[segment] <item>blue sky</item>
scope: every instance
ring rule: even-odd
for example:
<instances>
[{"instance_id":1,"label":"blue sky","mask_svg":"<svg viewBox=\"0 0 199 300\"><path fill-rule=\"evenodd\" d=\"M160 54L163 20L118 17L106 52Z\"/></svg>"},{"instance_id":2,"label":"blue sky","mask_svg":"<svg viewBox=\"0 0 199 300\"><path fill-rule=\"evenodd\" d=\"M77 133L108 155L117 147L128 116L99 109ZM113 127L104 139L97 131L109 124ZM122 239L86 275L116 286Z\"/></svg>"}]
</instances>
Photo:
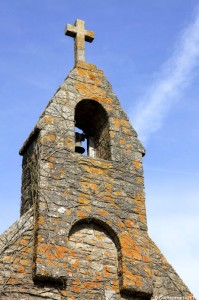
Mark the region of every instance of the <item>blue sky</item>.
<instances>
[{"instance_id":1,"label":"blue sky","mask_svg":"<svg viewBox=\"0 0 199 300\"><path fill-rule=\"evenodd\" d=\"M74 65L73 50L73 39L64 36L64 28L67 23L73 24L76 18L85 20L87 29L95 31L95 41L91 44L87 43L86 48L87 61L93 63L104 71L120 101L143 142L146 149L144 161L146 199L149 233L166 257L199 300L199 282L198 278L199 260L199 184L199 117L199 0L125 0L121 1L109 0L93 1L85 0L34 0L2 0L0 4L0 121L0 163L1 177L0 210L0 233L9 227L19 216L21 173L21 158L18 154L19 149L34 126L43 110L52 96Z\"/></svg>"}]
</instances>

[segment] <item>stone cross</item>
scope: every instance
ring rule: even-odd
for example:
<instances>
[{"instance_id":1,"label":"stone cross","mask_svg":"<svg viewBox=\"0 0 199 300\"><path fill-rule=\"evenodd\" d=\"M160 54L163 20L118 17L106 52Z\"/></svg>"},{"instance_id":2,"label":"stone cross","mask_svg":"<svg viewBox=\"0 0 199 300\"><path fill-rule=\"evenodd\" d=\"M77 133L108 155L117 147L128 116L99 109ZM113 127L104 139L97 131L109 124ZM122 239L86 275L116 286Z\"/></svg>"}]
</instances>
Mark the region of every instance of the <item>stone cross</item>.
<instances>
[{"instance_id":1,"label":"stone cross","mask_svg":"<svg viewBox=\"0 0 199 300\"><path fill-rule=\"evenodd\" d=\"M73 25L68 24L65 29L65 35L67 35L73 37L75 41L74 53L75 55L75 63L77 63L79 61L85 61L85 41L90 42L90 43L93 41L94 37L94 33L93 31L85 30L84 25L84 21L78 19L74 22L76 23Z\"/></svg>"}]
</instances>

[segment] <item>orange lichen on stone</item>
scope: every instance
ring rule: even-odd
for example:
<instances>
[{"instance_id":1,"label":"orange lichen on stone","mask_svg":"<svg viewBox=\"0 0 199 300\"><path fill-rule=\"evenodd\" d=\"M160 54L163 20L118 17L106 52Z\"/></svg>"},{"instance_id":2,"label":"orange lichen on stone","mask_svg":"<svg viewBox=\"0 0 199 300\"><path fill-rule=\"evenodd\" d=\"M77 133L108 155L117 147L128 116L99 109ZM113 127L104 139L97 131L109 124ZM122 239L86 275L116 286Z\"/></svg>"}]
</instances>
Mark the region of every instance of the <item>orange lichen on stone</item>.
<instances>
[{"instance_id":1,"label":"orange lichen on stone","mask_svg":"<svg viewBox=\"0 0 199 300\"><path fill-rule=\"evenodd\" d=\"M118 234L118 235L120 239L121 244L124 249L127 248L131 247L135 245L131 237L132 236L129 236L128 232L125 231Z\"/></svg>"},{"instance_id":2,"label":"orange lichen on stone","mask_svg":"<svg viewBox=\"0 0 199 300\"><path fill-rule=\"evenodd\" d=\"M54 164L50 162L49 164L48 162L48 166L51 170L52 169L54 168Z\"/></svg>"},{"instance_id":3,"label":"orange lichen on stone","mask_svg":"<svg viewBox=\"0 0 199 300\"><path fill-rule=\"evenodd\" d=\"M40 215L37 220L37 224L42 225L44 225L45 221L45 218L44 217Z\"/></svg>"},{"instance_id":4,"label":"orange lichen on stone","mask_svg":"<svg viewBox=\"0 0 199 300\"><path fill-rule=\"evenodd\" d=\"M28 243L28 241L24 239L22 239L21 242L22 245L27 245Z\"/></svg>"},{"instance_id":5,"label":"orange lichen on stone","mask_svg":"<svg viewBox=\"0 0 199 300\"><path fill-rule=\"evenodd\" d=\"M115 134L115 132L110 130L109 132L110 138L114 138Z\"/></svg>"},{"instance_id":6,"label":"orange lichen on stone","mask_svg":"<svg viewBox=\"0 0 199 300\"><path fill-rule=\"evenodd\" d=\"M79 264L77 259L76 261L71 263L72 267L76 269L80 268L79 267Z\"/></svg>"},{"instance_id":7,"label":"orange lichen on stone","mask_svg":"<svg viewBox=\"0 0 199 300\"><path fill-rule=\"evenodd\" d=\"M59 222L56 218L53 222L54 225L58 225L59 223Z\"/></svg>"},{"instance_id":8,"label":"orange lichen on stone","mask_svg":"<svg viewBox=\"0 0 199 300\"><path fill-rule=\"evenodd\" d=\"M146 215L141 215L139 216L140 220L140 221L145 222L146 222Z\"/></svg>"},{"instance_id":9,"label":"orange lichen on stone","mask_svg":"<svg viewBox=\"0 0 199 300\"><path fill-rule=\"evenodd\" d=\"M51 250L49 252L48 249L45 253L45 258L50 261L52 266L53 265L56 263L52 262L56 259L60 257L55 252Z\"/></svg>"},{"instance_id":10,"label":"orange lichen on stone","mask_svg":"<svg viewBox=\"0 0 199 300\"><path fill-rule=\"evenodd\" d=\"M68 149L72 150L74 147L74 139L73 139L69 137L68 137L66 138L65 139L65 144Z\"/></svg>"},{"instance_id":11,"label":"orange lichen on stone","mask_svg":"<svg viewBox=\"0 0 199 300\"><path fill-rule=\"evenodd\" d=\"M89 70L81 69L78 68L77 71L78 75L85 78L88 82L89 80L92 81L92 84L101 85L102 83L102 78L98 75L100 74L97 74Z\"/></svg>"},{"instance_id":12,"label":"orange lichen on stone","mask_svg":"<svg viewBox=\"0 0 199 300\"><path fill-rule=\"evenodd\" d=\"M86 77L87 77L88 71L84 69L77 68L77 72L79 76Z\"/></svg>"},{"instance_id":13,"label":"orange lichen on stone","mask_svg":"<svg viewBox=\"0 0 199 300\"><path fill-rule=\"evenodd\" d=\"M121 125L121 120L120 119L116 119L116 117L113 121L114 126L113 126L115 131L118 131Z\"/></svg>"},{"instance_id":14,"label":"orange lichen on stone","mask_svg":"<svg viewBox=\"0 0 199 300\"><path fill-rule=\"evenodd\" d=\"M5 256L2 261L4 262L2 263L6 262L11 263L13 261L13 257L11 256Z\"/></svg>"},{"instance_id":15,"label":"orange lichen on stone","mask_svg":"<svg viewBox=\"0 0 199 300\"><path fill-rule=\"evenodd\" d=\"M131 220L125 220L125 224L127 228L132 228L133 226L133 221Z\"/></svg>"},{"instance_id":16,"label":"orange lichen on stone","mask_svg":"<svg viewBox=\"0 0 199 300\"><path fill-rule=\"evenodd\" d=\"M45 116L44 121L45 119L45 121L48 125L53 124L54 120L54 117L50 116Z\"/></svg>"},{"instance_id":17,"label":"orange lichen on stone","mask_svg":"<svg viewBox=\"0 0 199 300\"><path fill-rule=\"evenodd\" d=\"M72 286L71 289L72 292L77 293L81 291L81 287L76 286ZM73 297L73 299L74 299L74 298Z\"/></svg>"},{"instance_id":18,"label":"orange lichen on stone","mask_svg":"<svg viewBox=\"0 0 199 300\"><path fill-rule=\"evenodd\" d=\"M123 222L119 220L117 224L118 227L120 228L124 227L124 223Z\"/></svg>"},{"instance_id":19,"label":"orange lichen on stone","mask_svg":"<svg viewBox=\"0 0 199 300\"><path fill-rule=\"evenodd\" d=\"M45 254L47 250L51 250L52 249L52 245L46 244L44 244L40 243L37 249L38 253L44 253Z\"/></svg>"},{"instance_id":20,"label":"orange lichen on stone","mask_svg":"<svg viewBox=\"0 0 199 300\"><path fill-rule=\"evenodd\" d=\"M100 81L99 78L96 77L94 73L90 73L89 75L88 73L89 78L97 84L101 83L101 79Z\"/></svg>"},{"instance_id":21,"label":"orange lichen on stone","mask_svg":"<svg viewBox=\"0 0 199 300\"><path fill-rule=\"evenodd\" d=\"M144 192L140 192L142 193L138 193L135 197L134 199L135 207L135 212L140 213L138 214L143 213L144 210L145 212L145 196Z\"/></svg>"},{"instance_id":22,"label":"orange lichen on stone","mask_svg":"<svg viewBox=\"0 0 199 300\"><path fill-rule=\"evenodd\" d=\"M118 190L113 192L115 193L114 194L118 196L123 194L123 192Z\"/></svg>"},{"instance_id":23,"label":"orange lichen on stone","mask_svg":"<svg viewBox=\"0 0 199 300\"><path fill-rule=\"evenodd\" d=\"M52 263L51 260L47 259L46 258L45 263L48 267L50 267Z\"/></svg>"},{"instance_id":24,"label":"orange lichen on stone","mask_svg":"<svg viewBox=\"0 0 199 300\"><path fill-rule=\"evenodd\" d=\"M72 285L76 285L80 286L81 284L82 283L78 281L74 281L73 280Z\"/></svg>"},{"instance_id":25,"label":"orange lichen on stone","mask_svg":"<svg viewBox=\"0 0 199 300\"><path fill-rule=\"evenodd\" d=\"M108 216L110 214L105 210L100 209L99 212L100 215L103 216Z\"/></svg>"},{"instance_id":26,"label":"orange lichen on stone","mask_svg":"<svg viewBox=\"0 0 199 300\"><path fill-rule=\"evenodd\" d=\"M91 167L98 168L100 168L106 171L108 169L112 166L112 163L109 161L93 160L93 158L87 157L86 163L88 164L89 163ZM80 156L78 159L78 161L81 165L85 166L85 158Z\"/></svg>"},{"instance_id":27,"label":"orange lichen on stone","mask_svg":"<svg viewBox=\"0 0 199 300\"><path fill-rule=\"evenodd\" d=\"M70 216L72 212L71 211L70 209L66 209L65 214L66 212L66 215Z\"/></svg>"},{"instance_id":28,"label":"orange lichen on stone","mask_svg":"<svg viewBox=\"0 0 199 300\"><path fill-rule=\"evenodd\" d=\"M54 179L59 180L61 178L60 174L56 174L54 177Z\"/></svg>"},{"instance_id":29,"label":"orange lichen on stone","mask_svg":"<svg viewBox=\"0 0 199 300\"><path fill-rule=\"evenodd\" d=\"M56 245L55 244L56 257L60 259L63 259L65 256L67 252L67 247Z\"/></svg>"},{"instance_id":30,"label":"orange lichen on stone","mask_svg":"<svg viewBox=\"0 0 199 300\"><path fill-rule=\"evenodd\" d=\"M55 162L55 157L51 156L50 158L49 156L49 159L51 163Z\"/></svg>"},{"instance_id":31,"label":"orange lichen on stone","mask_svg":"<svg viewBox=\"0 0 199 300\"><path fill-rule=\"evenodd\" d=\"M14 259L14 264L18 264L20 260L20 258L18 257ZM13 258L12 258L13 259ZM12 261L13 261L13 260Z\"/></svg>"},{"instance_id":32,"label":"orange lichen on stone","mask_svg":"<svg viewBox=\"0 0 199 300\"><path fill-rule=\"evenodd\" d=\"M90 205L88 205L84 207L85 211L90 212L92 211L93 207Z\"/></svg>"},{"instance_id":33,"label":"orange lichen on stone","mask_svg":"<svg viewBox=\"0 0 199 300\"><path fill-rule=\"evenodd\" d=\"M136 283L137 286L141 287L143 284L144 283L140 280L137 280Z\"/></svg>"},{"instance_id":34,"label":"orange lichen on stone","mask_svg":"<svg viewBox=\"0 0 199 300\"><path fill-rule=\"evenodd\" d=\"M111 277L112 277L113 271L113 267L111 266L107 266L103 269L103 273L106 278Z\"/></svg>"},{"instance_id":35,"label":"orange lichen on stone","mask_svg":"<svg viewBox=\"0 0 199 300\"><path fill-rule=\"evenodd\" d=\"M128 122L126 120L122 119L115 118L113 119L114 129L117 131L120 127L125 128L122 126L129 126Z\"/></svg>"},{"instance_id":36,"label":"orange lichen on stone","mask_svg":"<svg viewBox=\"0 0 199 300\"><path fill-rule=\"evenodd\" d=\"M137 183L143 183L144 180L143 177L139 176L136 178Z\"/></svg>"},{"instance_id":37,"label":"orange lichen on stone","mask_svg":"<svg viewBox=\"0 0 199 300\"><path fill-rule=\"evenodd\" d=\"M97 72L100 76L104 76L102 75L104 74L102 70L97 69L97 67L93 64L87 62L81 61L79 60L76 65L76 69L83 69L92 71ZM87 32L89 32L88 30Z\"/></svg>"},{"instance_id":38,"label":"orange lichen on stone","mask_svg":"<svg viewBox=\"0 0 199 300\"><path fill-rule=\"evenodd\" d=\"M143 259L144 262L149 262L150 260L149 256L144 255L142 259ZM149 267L147 270L148 271L150 271Z\"/></svg>"},{"instance_id":39,"label":"orange lichen on stone","mask_svg":"<svg viewBox=\"0 0 199 300\"><path fill-rule=\"evenodd\" d=\"M100 87L94 85L90 85L89 87L91 91L92 95L97 95L98 99L100 99L100 100L105 98L106 94L106 92Z\"/></svg>"},{"instance_id":40,"label":"orange lichen on stone","mask_svg":"<svg viewBox=\"0 0 199 300\"><path fill-rule=\"evenodd\" d=\"M82 218L86 217L86 214L83 212L79 211L75 214L79 217Z\"/></svg>"},{"instance_id":41,"label":"orange lichen on stone","mask_svg":"<svg viewBox=\"0 0 199 300\"><path fill-rule=\"evenodd\" d=\"M46 135L41 138L41 143L49 142L50 140L50 142L55 141L56 137L55 135L51 134L47 135Z\"/></svg>"},{"instance_id":42,"label":"orange lichen on stone","mask_svg":"<svg viewBox=\"0 0 199 300\"><path fill-rule=\"evenodd\" d=\"M85 190L89 190L88 189L92 191L94 193L98 193L99 191L99 190L96 183L85 181L83 183L82 181L82 186L83 186Z\"/></svg>"},{"instance_id":43,"label":"orange lichen on stone","mask_svg":"<svg viewBox=\"0 0 199 300\"><path fill-rule=\"evenodd\" d=\"M103 280L103 279L102 275L98 274L96 277L96 278L99 282Z\"/></svg>"},{"instance_id":44,"label":"orange lichen on stone","mask_svg":"<svg viewBox=\"0 0 199 300\"><path fill-rule=\"evenodd\" d=\"M91 289L97 287L101 286L100 285L100 282L94 282L96 281L92 282L84 282L83 285L86 289L87 288Z\"/></svg>"},{"instance_id":45,"label":"orange lichen on stone","mask_svg":"<svg viewBox=\"0 0 199 300\"><path fill-rule=\"evenodd\" d=\"M98 87L94 85L89 84L85 85L84 83L79 82L75 84L75 86L78 91L83 97L84 98L88 98L92 99L97 100L101 99L105 97L105 91L99 87Z\"/></svg>"},{"instance_id":46,"label":"orange lichen on stone","mask_svg":"<svg viewBox=\"0 0 199 300\"><path fill-rule=\"evenodd\" d=\"M13 278L9 278L8 281L9 284L13 284L17 281Z\"/></svg>"},{"instance_id":47,"label":"orange lichen on stone","mask_svg":"<svg viewBox=\"0 0 199 300\"><path fill-rule=\"evenodd\" d=\"M79 203L87 205L85 204L87 204L91 201L89 200L88 199L83 196L85 195L81 195L78 200L79 202Z\"/></svg>"},{"instance_id":48,"label":"orange lichen on stone","mask_svg":"<svg viewBox=\"0 0 199 300\"><path fill-rule=\"evenodd\" d=\"M120 137L119 141L121 145L125 145L126 144L126 140L125 140L121 138Z\"/></svg>"},{"instance_id":49,"label":"orange lichen on stone","mask_svg":"<svg viewBox=\"0 0 199 300\"><path fill-rule=\"evenodd\" d=\"M22 259L20 263L21 263L22 266L26 266L30 265L30 261L25 259Z\"/></svg>"},{"instance_id":50,"label":"orange lichen on stone","mask_svg":"<svg viewBox=\"0 0 199 300\"><path fill-rule=\"evenodd\" d=\"M21 252L26 253L32 253L33 251L32 247L27 247L27 246L23 248L22 247Z\"/></svg>"},{"instance_id":51,"label":"orange lichen on stone","mask_svg":"<svg viewBox=\"0 0 199 300\"><path fill-rule=\"evenodd\" d=\"M125 132L123 133L129 136L133 135L132 134L132 130L131 129L126 127L122 127L122 131Z\"/></svg>"},{"instance_id":52,"label":"orange lichen on stone","mask_svg":"<svg viewBox=\"0 0 199 300\"><path fill-rule=\"evenodd\" d=\"M136 283L139 279L140 281L140 275L138 275L132 274L132 272L128 270L126 266L124 266L123 269L124 274L123 275L123 287L127 286L128 287L130 283L130 286L132 286L136 285Z\"/></svg>"},{"instance_id":53,"label":"orange lichen on stone","mask_svg":"<svg viewBox=\"0 0 199 300\"><path fill-rule=\"evenodd\" d=\"M127 254L129 258L132 258L132 260L136 260L141 261L142 259L142 255L135 250L131 249L127 251Z\"/></svg>"},{"instance_id":54,"label":"orange lichen on stone","mask_svg":"<svg viewBox=\"0 0 199 300\"><path fill-rule=\"evenodd\" d=\"M104 170L100 168L97 168L89 166L85 165L87 166L84 166L85 171L93 174L102 175L107 173L107 170Z\"/></svg>"},{"instance_id":55,"label":"orange lichen on stone","mask_svg":"<svg viewBox=\"0 0 199 300\"><path fill-rule=\"evenodd\" d=\"M108 193L105 197L105 199L109 201L110 202L112 202L115 198L115 197L109 194ZM118 206L117 205L112 203L111 206L115 206L113 207L118 208Z\"/></svg>"},{"instance_id":56,"label":"orange lichen on stone","mask_svg":"<svg viewBox=\"0 0 199 300\"><path fill-rule=\"evenodd\" d=\"M24 273L25 270L23 266L20 265L20 267L19 265L17 269L19 273Z\"/></svg>"},{"instance_id":57,"label":"orange lichen on stone","mask_svg":"<svg viewBox=\"0 0 199 300\"><path fill-rule=\"evenodd\" d=\"M37 241L39 244L42 240L42 237L39 233L37 236Z\"/></svg>"},{"instance_id":58,"label":"orange lichen on stone","mask_svg":"<svg viewBox=\"0 0 199 300\"><path fill-rule=\"evenodd\" d=\"M136 169L140 169L142 167L142 163L138 161L133 160L132 162L134 166Z\"/></svg>"}]
</instances>

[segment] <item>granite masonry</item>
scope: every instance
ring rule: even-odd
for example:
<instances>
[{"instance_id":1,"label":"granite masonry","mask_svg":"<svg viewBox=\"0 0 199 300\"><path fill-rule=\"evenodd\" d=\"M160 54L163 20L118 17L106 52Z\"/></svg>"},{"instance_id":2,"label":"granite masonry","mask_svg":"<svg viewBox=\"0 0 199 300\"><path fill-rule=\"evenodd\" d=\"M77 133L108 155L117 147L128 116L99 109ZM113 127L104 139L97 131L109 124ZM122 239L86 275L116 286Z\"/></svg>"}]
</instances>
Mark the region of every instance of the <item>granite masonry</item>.
<instances>
[{"instance_id":1,"label":"granite masonry","mask_svg":"<svg viewBox=\"0 0 199 300\"><path fill-rule=\"evenodd\" d=\"M103 72L92 64L85 62L85 40L91 42L95 33L84 29L84 22L78 19L74 26L69 25L66 29L66 34L75 38L75 66L50 101L35 127L19 152L23 156L21 218L0 237L0 299L26 300L39 299L67 300L79 299L112 300L132 299L136 300L163 299L191 300L195 299L188 289L148 235L147 229L142 161L145 151ZM83 143L77 139L77 133L82 136Z\"/></svg>"}]
</instances>

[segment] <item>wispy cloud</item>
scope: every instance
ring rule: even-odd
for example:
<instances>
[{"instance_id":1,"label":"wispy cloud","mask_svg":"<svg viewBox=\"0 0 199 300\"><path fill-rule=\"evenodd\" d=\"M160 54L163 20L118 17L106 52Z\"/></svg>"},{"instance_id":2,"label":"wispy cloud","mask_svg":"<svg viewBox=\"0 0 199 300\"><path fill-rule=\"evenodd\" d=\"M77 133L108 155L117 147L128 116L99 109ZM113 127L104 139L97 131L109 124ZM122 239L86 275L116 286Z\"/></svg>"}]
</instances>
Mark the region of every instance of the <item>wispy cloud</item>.
<instances>
[{"instance_id":1,"label":"wispy cloud","mask_svg":"<svg viewBox=\"0 0 199 300\"><path fill-rule=\"evenodd\" d=\"M133 123L142 141L146 142L152 133L158 130L163 125L164 118L173 104L178 100L181 93L191 82L194 76L194 72L199 63L199 5L196 9L195 16L182 33L180 39L176 42L174 53L162 67L162 68L149 90L145 94L143 98L138 105L133 119Z\"/></svg>"}]
</instances>

